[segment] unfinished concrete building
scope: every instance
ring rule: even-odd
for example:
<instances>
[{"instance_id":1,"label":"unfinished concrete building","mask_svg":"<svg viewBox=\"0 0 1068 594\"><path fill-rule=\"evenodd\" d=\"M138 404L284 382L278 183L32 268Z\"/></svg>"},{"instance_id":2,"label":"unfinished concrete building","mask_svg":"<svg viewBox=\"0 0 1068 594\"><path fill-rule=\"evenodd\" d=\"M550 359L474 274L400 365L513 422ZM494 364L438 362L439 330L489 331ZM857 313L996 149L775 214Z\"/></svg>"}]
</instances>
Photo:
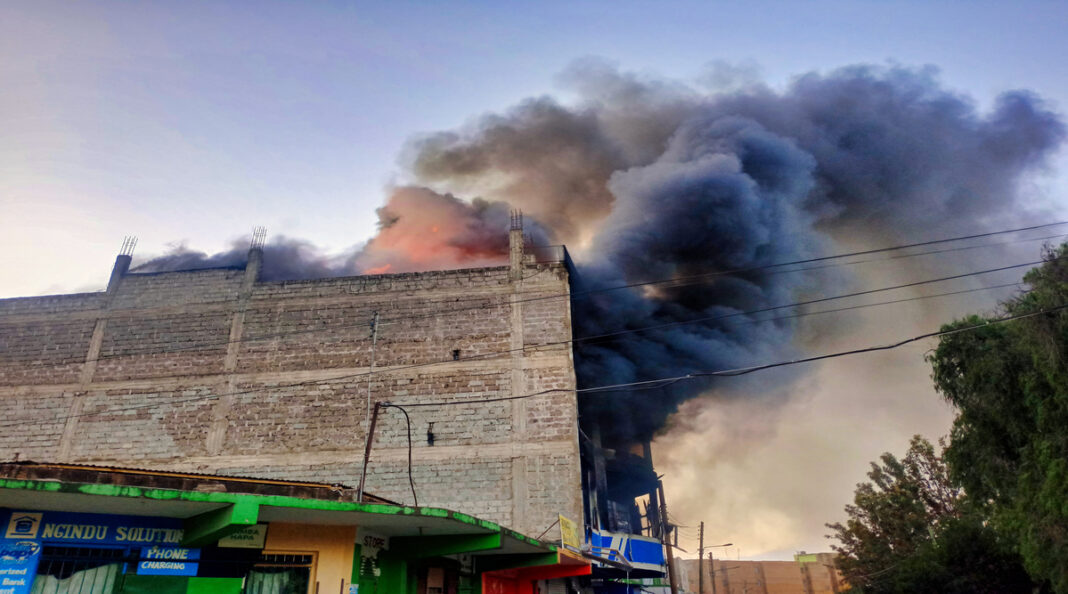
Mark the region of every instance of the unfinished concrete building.
<instances>
[{"instance_id":1,"label":"unfinished concrete building","mask_svg":"<svg viewBox=\"0 0 1068 594\"><path fill-rule=\"evenodd\" d=\"M34 460L359 485L369 428L373 425L373 445L366 471L366 491L402 503L454 509L553 540L560 532L549 530L561 515L579 523L586 553L605 560L594 567L604 580L662 576L668 526L662 520L662 497L647 444L603 442L596 421L580 420L572 344L572 267L562 246L535 249L525 246L520 220L510 230L510 264L485 268L271 282L259 279L263 253L254 240L246 266L151 273L131 271L129 249L118 257L105 292L0 300L0 398L8 414L0 422L0 460Z\"/></svg>"},{"instance_id":2,"label":"unfinished concrete building","mask_svg":"<svg viewBox=\"0 0 1068 594\"><path fill-rule=\"evenodd\" d=\"M511 230L511 265L487 268L276 282L258 281L263 252L253 246L246 267L153 273L129 272L130 254L119 255L106 292L0 300L0 396L6 412L0 434L0 459L29 459L358 484L371 410L380 401L403 407L410 422L412 462L409 475L409 426L401 409L383 408L378 415L365 489L396 501L462 510L530 534L539 535L561 515L582 519L579 444L566 258L563 248L525 255L521 228ZM559 389L524 400L511 397Z\"/></svg>"}]
</instances>

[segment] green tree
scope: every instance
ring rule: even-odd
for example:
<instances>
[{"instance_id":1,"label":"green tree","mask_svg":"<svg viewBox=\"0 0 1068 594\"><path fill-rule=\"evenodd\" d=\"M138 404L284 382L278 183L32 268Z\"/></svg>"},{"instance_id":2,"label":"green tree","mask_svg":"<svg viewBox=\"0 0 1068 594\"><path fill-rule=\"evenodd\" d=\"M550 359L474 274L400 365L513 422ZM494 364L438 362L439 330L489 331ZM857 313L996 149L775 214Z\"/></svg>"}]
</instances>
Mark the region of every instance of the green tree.
<instances>
[{"instance_id":1,"label":"green tree","mask_svg":"<svg viewBox=\"0 0 1068 594\"><path fill-rule=\"evenodd\" d=\"M981 507L999 531L1010 537L1033 577L1051 582L1054 592L1068 594L1068 365L1068 246L1047 252L1044 264L1025 275L1026 292L1002 305L1000 316L1028 316L1008 323L992 324L942 336L937 350L929 357L937 390L958 409L945 456L952 476ZM971 328L990 320L975 315L943 327L948 331Z\"/></svg>"},{"instance_id":2,"label":"green tree","mask_svg":"<svg viewBox=\"0 0 1068 594\"><path fill-rule=\"evenodd\" d=\"M915 435L905 456L901 461L891 453L884 453L867 474L869 481L858 484L853 503L844 508L849 519L844 523L827 524L841 544L831 547L839 553L838 566L849 583L872 592L886 591L880 585L892 583L893 572L932 538L934 529L956 515L961 493L949 483L946 467L930 442Z\"/></svg>"},{"instance_id":3,"label":"green tree","mask_svg":"<svg viewBox=\"0 0 1068 594\"><path fill-rule=\"evenodd\" d=\"M828 524L841 545L831 547L839 553L837 565L853 589L872 594L894 593L995 594L1032 593L1033 585L1018 556L969 504L962 490L952 484L946 464L929 441L915 435L905 456L899 460L890 453L883 454L878 463L872 463L868 481L857 485L853 504L846 506L847 522Z\"/></svg>"}]
</instances>

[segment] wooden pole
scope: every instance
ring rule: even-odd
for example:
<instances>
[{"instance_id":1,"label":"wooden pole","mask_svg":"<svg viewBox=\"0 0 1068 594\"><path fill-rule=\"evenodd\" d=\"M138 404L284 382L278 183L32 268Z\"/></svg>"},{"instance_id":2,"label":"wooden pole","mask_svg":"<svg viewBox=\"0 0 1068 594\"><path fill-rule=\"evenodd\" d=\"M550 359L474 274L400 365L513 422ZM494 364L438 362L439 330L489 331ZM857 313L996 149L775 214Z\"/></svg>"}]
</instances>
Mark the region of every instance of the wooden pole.
<instances>
[{"instance_id":1,"label":"wooden pole","mask_svg":"<svg viewBox=\"0 0 1068 594\"><path fill-rule=\"evenodd\" d=\"M362 503L366 476L369 462L377 419L381 406L381 402L376 402L373 409L367 436L363 461L363 466L358 487L358 503Z\"/></svg>"}]
</instances>

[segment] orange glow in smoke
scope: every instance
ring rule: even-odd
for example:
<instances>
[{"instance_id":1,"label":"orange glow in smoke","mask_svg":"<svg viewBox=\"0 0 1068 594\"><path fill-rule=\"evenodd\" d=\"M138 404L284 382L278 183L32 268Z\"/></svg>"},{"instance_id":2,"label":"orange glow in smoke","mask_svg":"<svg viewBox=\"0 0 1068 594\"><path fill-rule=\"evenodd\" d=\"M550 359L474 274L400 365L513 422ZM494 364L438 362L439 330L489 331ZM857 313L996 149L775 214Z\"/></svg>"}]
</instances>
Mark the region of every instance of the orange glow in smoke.
<instances>
[{"instance_id":1,"label":"orange glow in smoke","mask_svg":"<svg viewBox=\"0 0 1068 594\"><path fill-rule=\"evenodd\" d=\"M506 236L503 231L490 230L482 219L479 209L450 195L438 194L426 188L400 187L394 189L382 211L383 221L379 233L368 242L359 255L357 266L366 274L401 273L420 270L436 270L463 267L494 266L506 263L508 251Z\"/></svg>"},{"instance_id":2,"label":"orange glow in smoke","mask_svg":"<svg viewBox=\"0 0 1068 594\"><path fill-rule=\"evenodd\" d=\"M383 274L387 272L392 268L392 264L387 263L387 264L380 266L367 269L363 271L363 274L368 275Z\"/></svg>"}]
</instances>

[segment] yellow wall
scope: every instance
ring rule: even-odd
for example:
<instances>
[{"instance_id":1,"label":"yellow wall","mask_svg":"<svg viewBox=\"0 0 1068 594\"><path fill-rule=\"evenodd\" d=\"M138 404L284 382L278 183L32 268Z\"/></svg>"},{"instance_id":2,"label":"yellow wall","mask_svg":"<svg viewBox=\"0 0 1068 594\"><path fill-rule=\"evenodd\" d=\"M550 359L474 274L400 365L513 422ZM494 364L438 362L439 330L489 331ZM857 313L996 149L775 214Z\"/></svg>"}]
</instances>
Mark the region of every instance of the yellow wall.
<instances>
[{"instance_id":1,"label":"yellow wall","mask_svg":"<svg viewBox=\"0 0 1068 594\"><path fill-rule=\"evenodd\" d=\"M286 552L315 553L317 558L312 577L313 582L310 587L311 594L347 594L351 579L356 527L270 523L268 529L265 553L281 553ZM318 582L317 589L314 582Z\"/></svg>"}]
</instances>

